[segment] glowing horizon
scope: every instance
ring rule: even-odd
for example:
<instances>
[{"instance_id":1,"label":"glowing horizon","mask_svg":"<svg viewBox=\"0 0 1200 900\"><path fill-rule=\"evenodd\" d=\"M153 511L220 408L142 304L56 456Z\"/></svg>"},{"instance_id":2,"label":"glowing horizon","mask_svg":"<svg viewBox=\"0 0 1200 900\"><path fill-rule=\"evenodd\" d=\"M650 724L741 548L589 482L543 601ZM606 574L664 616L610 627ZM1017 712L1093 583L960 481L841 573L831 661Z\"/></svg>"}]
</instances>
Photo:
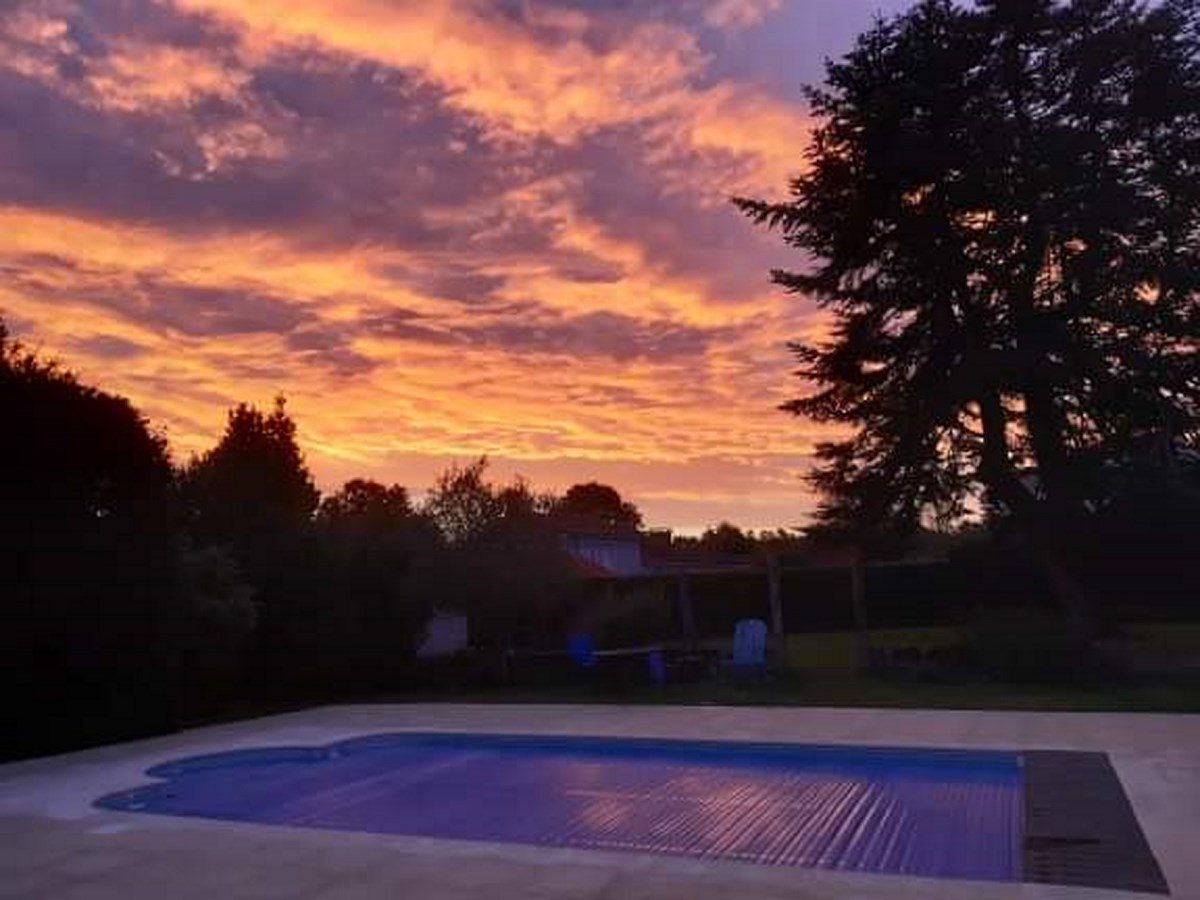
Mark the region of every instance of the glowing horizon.
<instances>
[{"instance_id":1,"label":"glowing horizon","mask_svg":"<svg viewBox=\"0 0 1200 900\"><path fill-rule=\"evenodd\" d=\"M418 496L448 464L488 455L497 481L521 473L540 489L560 491L581 480L609 482L642 509L648 524L692 533L724 519L752 529L800 525L814 501L801 479L822 429L775 410L796 389L785 342L821 329L816 307L772 288L767 270L799 262L774 237L752 228L727 202L731 194L779 196L801 161L808 125L798 86L820 78L822 57L843 53L876 11L897 11L903 0L850 0L834 9L785 0L647 0L641 3L336 0L148 0L132 4L97 0L18 1L0 14L0 311L16 337L60 359L88 382L126 396L167 434L177 460L214 444L231 405L286 395L311 467L325 492L356 476L404 484Z\"/></svg>"}]
</instances>

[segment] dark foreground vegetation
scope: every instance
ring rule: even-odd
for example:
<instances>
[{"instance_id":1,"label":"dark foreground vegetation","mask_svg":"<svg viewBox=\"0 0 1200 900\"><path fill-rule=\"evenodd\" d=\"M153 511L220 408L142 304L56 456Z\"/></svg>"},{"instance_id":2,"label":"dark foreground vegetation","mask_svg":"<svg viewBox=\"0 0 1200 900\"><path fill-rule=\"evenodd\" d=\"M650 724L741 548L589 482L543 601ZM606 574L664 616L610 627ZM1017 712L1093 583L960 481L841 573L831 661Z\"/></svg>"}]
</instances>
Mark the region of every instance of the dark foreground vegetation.
<instances>
[{"instance_id":1,"label":"dark foreground vegetation","mask_svg":"<svg viewBox=\"0 0 1200 900\"><path fill-rule=\"evenodd\" d=\"M445 472L418 508L401 486L354 479L322 499L298 449L295 425L280 399L270 412L243 405L232 409L218 445L179 467L172 465L166 441L127 400L81 383L70 371L23 348L0 327L0 407L9 430L0 445L0 569L3 591L0 649L7 728L4 755L23 755L170 729L179 722L218 711L232 699L319 698L395 687L411 679L414 650L435 605L471 615L473 642L482 649L505 643L535 644L558 629L557 618L577 587L554 523L583 516L605 529L641 519L610 487L580 484L561 497L534 494L523 481L497 486L486 481L484 460Z\"/></svg>"},{"instance_id":2,"label":"dark foreground vegetation","mask_svg":"<svg viewBox=\"0 0 1200 900\"><path fill-rule=\"evenodd\" d=\"M165 441L126 400L93 388L4 335L0 348L0 402L17 431L0 445L3 497L3 701L11 716L4 754L15 757L159 732L194 723L315 703L388 699L779 703L1195 709L1195 687L1131 680L1129 671L1106 671L1081 683L1068 665L1072 645L1050 587L1019 540L1000 526L923 537L949 564L868 568L863 614L875 630L875 675L850 676L854 658L835 649L858 628L846 569L809 569L803 562L829 539L746 534L727 524L679 544L727 558L800 560L782 577L787 642L776 676L748 688L699 672L679 683L650 688L641 677L581 680L565 656L567 617L588 588L562 547L562 528L622 531L640 525L640 514L609 487L580 484L561 497L536 494L525 484L490 485L483 461L445 472L421 503L413 503L404 488L355 479L322 499L298 449L295 426L280 400L268 413L243 405L232 410L217 446L179 467L172 464ZM1195 506L1172 520L1161 503L1134 492L1114 500L1113 516L1099 515L1089 550L1103 636L1118 636L1126 622L1190 622L1195 613L1196 570L1178 542L1145 540L1153 530L1190 527ZM695 642L709 645L727 639L739 617L770 618L761 573L736 570L694 582ZM600 643L623 645L679 640L676 597L663 608L641 607L596 627ZM435 608L469 615L472 649L447 662L417 665L413 653ZM558 661L535 671L519 668L523 653ZM935 663L909 672L908 653Z\"/></svg>"},{"instance_id":3,"label":"dark foreground vegetation","mask_svg":"<svg viewBox=\"0 0 1200 900\"><path fill-rule=\"evenodd\" d=\"M812 481L824 496L816 527L870 548L933 520L949 526L980 516L1015 536L1048 578L1079 649L1097 638L1102 576L1150 578L1149 560L1195 555L1196 457L1200 440L1200 9L1193 2L1104 0L957 3L925 0L900 17L877 23L845 58L828 63L825 84L807 92L818 126L787 201L737 200L740 209L804 253L805 270L774 272L774 280L790 293L814 297L833 319L827 340L793 345L806 391L783 408L800 416L846 426L845 437L819 445Z\"/></svg>"}]
</instances>

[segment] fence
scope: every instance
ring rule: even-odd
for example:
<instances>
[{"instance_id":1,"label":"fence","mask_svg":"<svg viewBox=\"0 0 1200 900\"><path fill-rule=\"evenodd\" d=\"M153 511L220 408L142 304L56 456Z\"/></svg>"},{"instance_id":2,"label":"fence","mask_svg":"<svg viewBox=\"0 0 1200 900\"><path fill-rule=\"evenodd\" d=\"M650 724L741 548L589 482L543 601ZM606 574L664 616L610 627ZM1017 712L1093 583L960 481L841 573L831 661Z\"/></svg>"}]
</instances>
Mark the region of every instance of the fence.
<instances>
[{"instance_id":1,"label":"fence","mask_svg":"<svg viewBox=\"0 0 1200 900\"><path fill-rule=\"evenodd\" d=\"M1048 580L1034 566L1003 559L869 564L864 571L864 612L873 647L911 646L921 649L961 642L961 628L980 606L1053 606L1055 602ZM780 574L780 597L783 631L788 636L789 658L840 661L830 664L840 666L853 656L855 622L849 568L784 568ZM759 569L689 575L689 592L697 637L705 641L729 640L739 619L760 618L771 624L767 571ZM678 586L673 578L664 591L668 603L644 604L613 619L605 628L605 642L618 646L678 638L680 618ZM1116 622L1196 622L1200 616L1200 604L1166 606L1147 602L1105 604L1105 614ZM1115 579L1113 583L1137 598L1137 581L1126 585ZM1115 592L1099 585L1098 595ZM1142 582L1151 593L1156 583Z\"/></svg>"}]
</instances>

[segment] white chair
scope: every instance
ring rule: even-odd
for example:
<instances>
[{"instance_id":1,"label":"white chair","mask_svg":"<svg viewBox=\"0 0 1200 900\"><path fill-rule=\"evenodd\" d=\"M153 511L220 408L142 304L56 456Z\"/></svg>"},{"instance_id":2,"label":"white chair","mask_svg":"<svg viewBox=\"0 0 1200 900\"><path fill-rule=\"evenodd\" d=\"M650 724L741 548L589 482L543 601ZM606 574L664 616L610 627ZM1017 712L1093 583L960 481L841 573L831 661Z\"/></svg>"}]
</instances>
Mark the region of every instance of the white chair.
<instances>
[{"instance_id":1,"label":"white chair","mask_svg":"<svg viewBox=\"0 0 1200 900\"><path fill-rule=\"evenodd\" d=\"M740 620L736 624L733 639L731 663L735 677L759 679L765 675L766 667L767 635L767 625L762 619L753 618Z\"/></svg>"}]
</instances>

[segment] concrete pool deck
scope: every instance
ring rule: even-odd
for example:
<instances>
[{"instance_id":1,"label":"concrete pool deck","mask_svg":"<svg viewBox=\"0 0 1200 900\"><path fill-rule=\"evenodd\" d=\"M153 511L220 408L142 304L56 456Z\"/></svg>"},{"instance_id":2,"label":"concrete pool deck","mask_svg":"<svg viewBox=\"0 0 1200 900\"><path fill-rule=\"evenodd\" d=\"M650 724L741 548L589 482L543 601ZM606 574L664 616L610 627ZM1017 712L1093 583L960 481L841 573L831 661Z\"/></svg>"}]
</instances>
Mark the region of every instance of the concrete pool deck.
<instances>
[{"instance_id":1,"label":"concrete pool deck","mask_svg":"<svg viewBox=\"0 0 1200 900\"><path fill-rule=\"evenodd\" d=\"M1154 895L1035 884L1006 884L859 874L647 855L288 828L106 811L91 806L99 796L150 781L144 770L167 759L245 747L325 744L367 733L410 730L651 737L901 746L1104 751L1108 753L1175 897L1200 898L1200 715L1117 713L1060 713L683 706L410 704L324 707L0 766L0 898L302 898L580 898L843 898L1128 898Z\"/></svg>"}]
</instances>

